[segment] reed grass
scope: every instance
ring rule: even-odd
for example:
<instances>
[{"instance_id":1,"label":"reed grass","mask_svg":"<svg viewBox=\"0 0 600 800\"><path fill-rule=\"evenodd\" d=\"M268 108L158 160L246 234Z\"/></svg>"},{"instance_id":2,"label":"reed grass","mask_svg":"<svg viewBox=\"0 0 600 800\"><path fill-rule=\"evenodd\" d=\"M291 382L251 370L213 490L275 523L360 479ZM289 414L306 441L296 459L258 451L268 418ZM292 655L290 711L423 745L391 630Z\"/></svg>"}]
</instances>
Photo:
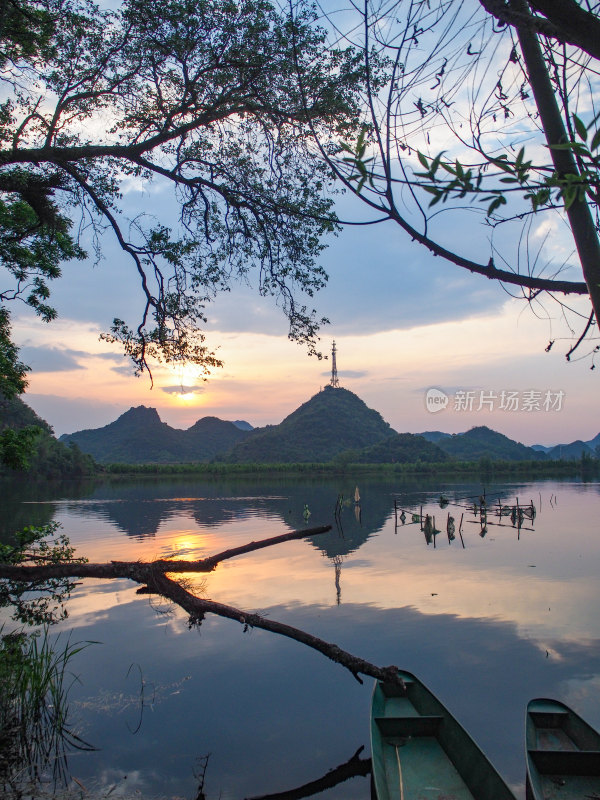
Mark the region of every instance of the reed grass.
<instances>
[{"instance_id":1,"label":"reed grass","mask_svg":"<svg viewBox=\"0 0 600 800\"><path fill-rule=\"evenodd\" d=\"M92 642L72 644L69 640L62 645L58 636L52 644L46 627L35 633L16 632L4 634L0 630L0 784L6 797L22 798L31 792L24 787L50 781L55 788L68 783L67 757L70 750L90 750L94 748L80 737L69 725L69 691L76 678L69 670L70 661Z\"/></svg>"}]
</instances>

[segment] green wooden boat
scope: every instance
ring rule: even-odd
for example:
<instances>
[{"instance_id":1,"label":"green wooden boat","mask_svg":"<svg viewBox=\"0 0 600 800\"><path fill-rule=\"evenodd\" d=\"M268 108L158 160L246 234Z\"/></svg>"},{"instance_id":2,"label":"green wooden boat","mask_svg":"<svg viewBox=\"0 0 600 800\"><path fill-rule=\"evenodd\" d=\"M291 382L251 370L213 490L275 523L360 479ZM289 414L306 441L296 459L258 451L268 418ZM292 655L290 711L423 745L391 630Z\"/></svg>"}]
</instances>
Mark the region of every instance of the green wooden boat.
<instances>
[{"instance_id":1,"label":"green wooden boat","mask_svg":"<svg viewBox=\"0 0 600 800\"><path fill-rule=\"evenodd\" d=\"M439 701L421 682L408 672L399 671L406 688L380 682L376 683L372 700L371 737L373 785L377 800L504 800L514 800L514 796L490 762L462 727Z\"/></svg>"},{"instance_id":2,"label":"green wooden boat","mask_svg":"<svg viewBox=\"0 0 600 800\"><path fill-rule=\"evenodd\" d=\"M600 798L600 734L567 706L555 700L539 698L528 703L526 720L527 784L527 800L580 800Z\"/></svg>"}]
</instances>

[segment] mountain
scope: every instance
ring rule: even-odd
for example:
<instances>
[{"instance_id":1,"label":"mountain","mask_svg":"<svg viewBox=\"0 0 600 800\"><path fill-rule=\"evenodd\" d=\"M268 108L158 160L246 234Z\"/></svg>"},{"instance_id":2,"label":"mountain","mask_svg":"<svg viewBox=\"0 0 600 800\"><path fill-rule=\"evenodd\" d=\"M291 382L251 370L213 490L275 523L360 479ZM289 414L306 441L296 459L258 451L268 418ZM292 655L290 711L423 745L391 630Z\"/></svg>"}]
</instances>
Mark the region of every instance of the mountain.
<instances>
[{"instance_id":1,"label":"mountain","mask_svg":"<svg viewBox=\"0 0 600 800\"><path fill-rule=\"evenodd\" d=\"M471 461L486 458L506 460L536 460L545 458L544 454L511 439L485 426L477 426L461 434L456 434L449 437L439 439L436 445L453 458Z\"/></svg>"},{"instance_id":2,"label":"mountain","mask_svg":"<svg viewBox=\"0 0 600 800\"><path fill-rule=\"evenodd\" d=\"M199 420L192 426L183 432L188 448L196 454L203 453L205 459L211 458L230 449L237 443L244 440L253 428L246 423L249 428L242 428L234 422L226 421L210 415ZM197 455L194 460L198 460Z\"/></svg>"},{"instance_id":3,"label":"mountain","mask_svg":"<svg viewBox=\"0 0 600 800\"><path fill-rule=\"evenodd\" d=\"M440 431L428 431L417 434L422 437L428 441L437 444L441 439L445 439L450 437L453 435L451 434Z\"/></svg>"},{"instance_id":4,"label":"mountain","mask_svg":"<svg viewBox=\"0 0 600 800\"><path fill-rule=\"evenodd\" d=\"M600 433L599 433L592 439L586 442L587 445L595 452L597 447L600 447Z\"/></svg>"},{"instance_id":5,"label":"mountain","mask_svg":"<svg viewBox=\"0 0 600 800\"><path fill-rule=\"evenodd\" d=\"M388 438L394 432L377 411L369 408L358 396L346 389L327 386L293 412L278 425L255 429L246 440L236 445L225 459L231 462L291 463L296 462L327 462L346 449L359 450Z\"/></svg>"},{"instance_id":6,"label":"mountain","mask_svg":"<svg viewBox=\"0 0 600 800\"><path fill-rule=\"evenodd\" d=\"M596 449L600 447L600 432L592 439L588 441L577 440L573 442L560 444L552 446L534 445L531 447L536 450L542 451L547 454L550 459L579 459L582 457L591 457L598 458L600 451Z\"/></svg>"},{"instance_id":7,"label":"mountain","mask_svg":"<svg viewBox=\"0 0 600 800\"><path fill-rule=\"evenodd\" d=\"M187 430L176 429L161 421L156 409L140 406L130 409L113 422L101 428L85 430L61 436L59 441L76 443L83 451L92 455L97 461L107 463L158 463L205 462L226 451L248 436L250 432L242 430L233 423L213 417L202 418Z\"/></svg>"},{"instance_id":8,"label":"mountain","mask_svg":"<svg viewBox=\"0 0 600 800\"><path fill-rule=\"evenodd\" d=\"M595 448L591 447L586 443L580 440L577 440L568 444L563 444L557 445L547 451L547 456L552 459L564 459L568 460L579 459L583 456L591 457L595 457Z\"/></svg>"},{"instance_id":9,"label":"mountain","mask_svg":"<svg viewBox=\"0 0 600 800\"><path fill-rule=\"evenodd\" d=\"M234 420L233 423L235 426L241 430L245 430L249 431L254 429L252 425L246 421L244 420Z\"/></svg>"},{"instance_id":10,"label":"mountain","mask_svg":"<svg viewBox=\"0 0 600 800\"><path fill-rule=\"evenodd\" d=\"M450 456L437 446L420 435L406 433L400 434L394 433L382 441L357 451L344 451L338 458L354 463L399 463L430 462L440 462L449 460Z\"/></svg>"}]
</instances>

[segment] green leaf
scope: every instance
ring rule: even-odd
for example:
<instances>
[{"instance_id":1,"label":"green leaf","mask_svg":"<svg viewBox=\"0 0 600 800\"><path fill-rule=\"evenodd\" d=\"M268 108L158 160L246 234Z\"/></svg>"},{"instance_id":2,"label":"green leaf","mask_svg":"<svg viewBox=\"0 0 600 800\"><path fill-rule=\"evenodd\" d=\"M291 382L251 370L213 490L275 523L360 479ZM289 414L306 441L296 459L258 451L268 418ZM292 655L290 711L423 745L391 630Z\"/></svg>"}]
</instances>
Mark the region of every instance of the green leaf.
<instances>
[{"instance_id":1,"label":"green leaf","mask_svg":"<svg viewBox=\"0 0 600 800\"><path fill-rule=\"evenodd\" d=\"M577 133L581 139L585 142L587 139L587 133L588 135L587 129L585 125L579 117L575 114L572 115L574 125Z\"/></svg>"},{"instance_id":2,"label":"green leaf","mask_svg":"<svg viewBox=\"0 0 600 800\"><path fill-rule=\"evenodd\" d=\"M450 164L442 163L441 165L444 170L453 175L457 174L455 170Z\"/></svg>"},{"instance_id":3,"label":"green leaf","mask_svg":"<svg viewBox=\"0 0 600 800\"><path fill-rule=\"evenodd\" d=\"M596 150L600 145L600 129L598 129L595 133L593 137L591 142L590 149L592 151Z\"/></svg>"},{"instance_id":4,"label":"green leaf","mask_svg":"<svg viewBox=\"0 0 600 800\"><path fill-rule=\"evenodd\" d=\"M502 205L506 204L506 199L500 195L494 199L488 208L487 213L488 217L492 215L494 211Z\"/></svg>"},{"instance_id":5,"label":"green leaf","mask_svg":"<svg viewBox=\"0 0 600 800\"><path fill-rule=\"evenodd\" d=\"M549 145L550 149L557 150L572 150L579 153L584 155L589 154L588 148L583 144L579 142L569 142L565 143Z\"/></svg>"},{"instance_id":6,"label":"green leaf","mask_svg":"<svg viewBox=\"0 0 600 800\"><path fill-rule=\"evenodd\" d=\"M418 151L417 154L419 160L421 164L425 169L429 170L429 164L428 160L425 155Z\"/></svg>"},{"instance_id":7,"label":"green leaf","mask_svg":"<svg viewBox=\"0 0 600 800\"><path fill-rule=\"evenodd\" d=\"M577 187L573 186L567 186L562 192L564 200L565 208L568 210L574 203L577 199L578 195Z\"/></svg>"},{"instance_id":8,"label":"green leaf","mask_svg":"<svg viewBox=\"0 0 600 800\"><path fill-rule=\"evenodd\" d=\"M445 151L443 151L435 157L431 164L430 172L433 178L438 168L439 168L442 156Z\"/></svg>"},{"instance_id":9,"label":"green leaf","mask_svg":"<svg viewBox=\"0 0 600 800\"><path fill-rule=\"evenodd\" d=\"M507 163L507 155L503 154L496 159L491 159L491 163L492 163L499 168L506 172L513 172L513 169L511 165Z\"/></svg>"}]
</instances>

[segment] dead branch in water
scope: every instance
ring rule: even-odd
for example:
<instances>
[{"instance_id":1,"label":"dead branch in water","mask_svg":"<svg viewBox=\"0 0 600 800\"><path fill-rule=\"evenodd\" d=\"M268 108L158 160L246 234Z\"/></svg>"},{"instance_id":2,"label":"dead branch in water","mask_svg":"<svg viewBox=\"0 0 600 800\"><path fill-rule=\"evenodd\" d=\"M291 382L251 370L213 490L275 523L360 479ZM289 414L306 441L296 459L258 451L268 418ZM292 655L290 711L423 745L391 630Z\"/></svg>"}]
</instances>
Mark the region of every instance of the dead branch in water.
<instances>
[{"instance_id":1,"label":"dead branch in water","mask_svg":"<svg viewBox=\"0 0 600 800\"><path fill-rule=\"evenodd\" d=\"M44 565L12 564L0 564L0 578L8 581L27 582L34 591L36 583L57 578L129 579L139 584L138 594L157 594L170 600L189 614L191 625L199 625L207 612L236 621L248 628L261 628L297 641L319 652L349 670L361 684L360 673L390 683L401 683L396 666L379 667L353 655L334 644L325 641L295 627L195 595L167 575L177 573L210 572L223 560L287 541L305 538L327 532L332 526L321 526L315 528L296 531L227 550L208 558L194 561L157 560L152 562L126 562L116 561L100 564L70 562Z\"/></svg>"}]
</instances>

